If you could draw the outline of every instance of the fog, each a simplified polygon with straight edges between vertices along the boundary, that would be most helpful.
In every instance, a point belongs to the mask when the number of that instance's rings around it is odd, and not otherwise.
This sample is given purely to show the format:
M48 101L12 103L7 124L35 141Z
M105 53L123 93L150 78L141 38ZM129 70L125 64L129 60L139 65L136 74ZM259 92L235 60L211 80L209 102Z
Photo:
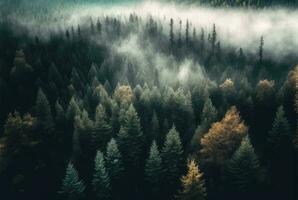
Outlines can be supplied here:
M170 18L174 19L175 38L179 27L179 21L182 20L182 36L185 32L185 24L188 19L190 26L190 34L192 34L192 29L195 27L199 35L201 29L204 29L207 34L212 31L213 24L216 24L217 36L223 46L230 46L236 49L243 48L246 53L257 55L260 37L263 36L265 41L265 50L264 56L277 61L285 57L290 54L295 54L298 47L298 11L283 8L265 9L247 9L217 8L201 7L194 5L186 5L166 4L150 1L145 2L124 4L110 4L106 5L100 4L65 4L57 9L58 7L34 10L35 4L29 12L22 12L17 10L8 14L7 17L16 22L28 28L29 32L33 36L38 35L42 38L47 38L54 32L63 32L71 27L77 27L78 24L90 24L90 16L94 21L98 18L103 19L107 16L117 17L122 23L127 23L129 19L129 15L133 13L144 20L142 25L145 26L145 22L149 16L153 18L163 25L162 32L164 36L169 36L169 26ZM178 81L183 84L187 80L201 80L205 77L203 68L192 59L185 59L181 62L177 62L172 58L163 54L159 49L152 44L148 43L141 45L139 41L140 33L137 31L116 41L104 41L105 39L94 38L94 41L100 43L104 42L110 46L113 52L126 58L126 62L130 62L139 67L138 71L142 80L150 83L151 77L141 74L153 74L152 70L149 66L153 66L154 70L159 70L160 81L164 84L173 84ZM171 69L164 67L169 65L174 67ZM195 68L197 73L190 73ZM128 70L123 67L122 72Z

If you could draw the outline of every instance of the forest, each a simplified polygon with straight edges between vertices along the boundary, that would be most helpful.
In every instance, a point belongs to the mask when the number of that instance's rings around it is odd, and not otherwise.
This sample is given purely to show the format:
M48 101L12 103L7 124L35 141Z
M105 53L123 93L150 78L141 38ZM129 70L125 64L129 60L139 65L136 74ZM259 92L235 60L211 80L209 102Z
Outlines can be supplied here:
M204 7L187 0L181 6L179 2L97 1L70 0L62 1L14 1L0 0L0 198L4 200L30 199L35 200L159 200L275 199L294 200L298 198L298 57L297 53L298 13L294 1L199 1Z

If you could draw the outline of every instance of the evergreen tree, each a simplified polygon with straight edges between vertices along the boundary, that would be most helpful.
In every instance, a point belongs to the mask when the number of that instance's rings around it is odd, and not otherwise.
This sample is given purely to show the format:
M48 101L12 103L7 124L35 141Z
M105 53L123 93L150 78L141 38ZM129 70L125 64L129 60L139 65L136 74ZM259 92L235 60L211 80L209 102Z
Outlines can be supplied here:
M102 153L99 151L97 151L95 159L95 166L92 183L93 187L93 188L98 199L103 200L105 200L110 199L111 195L110 180L108 174L106 170L104 157Z
M55 119L58 124L60 124L64 123L66 119L65 112L63 108L59 102L58 99L55 104Z
M78 173L74 167L73 164L69 163L66 170L66 174L62 184L61 191L58 193L61 193L64 197L65 199L70 200L79 200L84 199L84 192L86 187L85 186L83 182L79 180Z
M216 26L217 25L213 24L213 28L211 38L211 47L212 55L214 55L215 51L215 47L217 39Z
M150 191L149 191L151 198L156 199L158 196L160 191L162 170L162 163L161 156L159 152L158 147L155 141L154 140L151 146L148 159L146 160L145 169L145 178L146 182L148 185L147 186Z
M53 123L53 119L51 111L51 108L48 100L46 96L40 87L37 94L36 104L36 108L35 106L36 111L36 115L39 121L43 126L43 127L47 129L52 128L54 124Z
M173 49L174 43L174 37L173 26L174 22L172 18L170 20L170 44Z
M106 146L106 145L111 138L112 136L112 128L109 122L108 121L105 109L104 108L101 104L99 104L96 109L95 120L94 125L94 129L92 133L92 139L95 151L96 150L99 148L99 149L104 150Z
M186 175L181 178L182 185L183 189L182 190L178 195L178 199L183 200L202 200L206 199L206 191L205 182L203 178L203 174L199 169L198 165L196 164L194 160L191 160L188 165L188 170Z
M119 188L119 179L120 181L123 176L123 173L124 169L122 157L117 144L116 140L112 138L108 144L107 143L106 158L106 168L108 173L110 177L112 188L114 189L118 186Z
M79 114L80 113L80 109L78 104L75 98L73 97L72 97L69 103L66 115L68 120L72 122L74 121L75 116Z
M269 136L268 141L271 147L271 150L269 151L274 151L274 153L280 153L280 150L282 150L282 148L287 146L290 145L291 137L290 126L287 119L286 120L285 113L283 107L284 106L280 106L277 111L276 114L275 120L274 120L272 129L269 133Z
M182 46L182 20L180 20L179 22L179 26L178 41L178 47L181 48Z
M132 103L129 108L125 113L118 136L120 148L123 155L125 155L124 159L126 163L126 165L131 166L132 164L132 168L137 169L138 169L140 163L139 162L142 149L143 141L143 134L141 130L140 121L136 111L133 106Z
M177 129L173 126L166 136L166 138L163 149L161 154L162 158L163 174L164 172L163 181L164 191L166 195L173 195L174 191L176 191L179 184L179 179L181 167L183 148L182 150L182 145L179 134L176 130Z
M185 35L185 40L187 46L189 43L189 21L187 20L186 24Z
M237 192L242 193L244 192L249 194L255 192L258 187L259 182L261 177L260 170L260 165L257 157L248 137L247 135L242 141L240 146L234 154L231 159L228 163L226 167L224 176L226 181L225 183L229 186L231 191L237 193Z
M216 120L217 116L217 111L215 107L214 107L210 98L207 98L207 99L204 104L201 116L201 124L207 128L209 128L209 127L211 124L212 123Z
M264 39L262 35L260 39L259 52L258 51L259 55L259 63L262 64L263 62L263 53L264 43Z

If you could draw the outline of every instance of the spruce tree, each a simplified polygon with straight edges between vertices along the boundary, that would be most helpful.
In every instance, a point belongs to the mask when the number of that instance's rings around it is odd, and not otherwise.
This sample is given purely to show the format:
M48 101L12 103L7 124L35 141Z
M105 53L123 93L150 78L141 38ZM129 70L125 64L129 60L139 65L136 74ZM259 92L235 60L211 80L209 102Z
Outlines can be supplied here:
M92 133L92 140L94 147L95 150L99 149L104 150L106 146L106 145L111 138L112 136L112 128L109 122L108 121L105 109L104 108L101 104L99 104L96 109L95 120L94 125L94 129Z
M270 151L274 153L281 153L280 150L282 150L284 146L285 147L286 147L291 144L291 135L289 122L285 116L285 112L284 111L283 106L280 106L277 111L276 114L275 120L274 120L272 129L269 133L269 135L268 142L270 147Z
M158 195L160 191L161 185L162 166L162 162L160 153L159 152L158 147L155 141L154 140L151 146L148 159L146 160L145 169L145 178L147 185L150 194L153 199L157 198Z
M140 122L138 115L135 109L132 104L131 104L129 108L125 113L123 117L121 127L118 136L119 143L121 152L125 155L124 158L125 161L128 166L132 165L133 168L137 169L140 163L139 162L142 149L143 141L143 134L141 129Z
M172 49L174 45L174 37L173 26L174 22L172 18L170 20L170 40L169 38L171 47Z
M63 108L59 102L58 99L55 104L55 119L58 124L60 124L64 123L66 119L65 112Z
M78 115L80 113L80 109L78 104L75 98L73 97L72 97L69 103L66 115L68 120L71 122L73 122L76 115Z
M105 200L110 199L111 195L110 180L108 174L106 170L104 157L102 153L103 152L97 151L95 159L95 165L92 183L95 194L99 200Z
M195 162L194 160L191 160L188 165L188 170L186 175L181 177L182 186L183 190L179 193L178 198L180 200L202 200L206 199L206 191L205 182L203 178L203 174L200 170L198 166Z
M210 98L207 98L207 99L204 104L201 116L201 123L204 127L209 128L209 127L211 124L212 123L216 120L217 116L217 111L215 107L214 107Z
M185 35L185 40L187 46L189 43L189 21L187 20L186 24Z
M43 127L47 129L53 127L53 116L52 118L51 108L48 100L46 96L40 87L37 94L36 105L36 115L39 121L43 126Z
M74 167L72 163L69 163L66 170L66 174L62 184L61 191L58 193L61 193L66 200L79 200L84 199L84 192L86 187L85 186L83 182L79 180L78 173L76 169Z
M163 149L161 154L162 158L163 173L164 173L163 177L163 181L164 191L166 195L171 195L176 190L179 183L179 179L181 167L182 155L183 152L181 140L178 132L177 132L175 127L173 126L166 136L166 138Z
M116 140L112 138L108 144L107 143L106 158L106 168L108 173L110 177L111 183L113 189L118 186L119 182L119 181L123 176L124 167L123 164L122 156L118 148L118 146Z
M259 49L259 53L258 51L259 55L259 64L262 64L263 62L263 54L264 44L264 40L263 36L261 36L260 40Z
M255 190L257 189L259 181L261 177L260 170L260 165L257 157L248 137L247 135L242 141L240 147L236 151L229 162L228 162L224 172L225 182L228 186L231 191L237 193L243 193L256 192Z

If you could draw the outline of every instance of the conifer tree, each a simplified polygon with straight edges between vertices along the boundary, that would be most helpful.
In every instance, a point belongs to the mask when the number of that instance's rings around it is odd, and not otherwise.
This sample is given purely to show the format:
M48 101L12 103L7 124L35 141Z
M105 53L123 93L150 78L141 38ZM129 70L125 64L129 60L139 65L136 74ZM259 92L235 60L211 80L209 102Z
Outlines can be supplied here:
M84 199L84 192L86 187L85 186L83 182L79 180L78 173L76 169L74 167L72 163L69 163L66 170L66 174L62 184L61 191L58 193L61 193L64 197L65 199L70 200L79 200Z
M53 126L53 119L51 111L51 108L48 100L46 96L40 87L37 94L36 105L36 115L39 121L46 129L54 127Z
M55 104L55 118L56 122L60 124L64 123L66 119L65 112L63 108L59 102L58 99Z
M188 165L188 170L186 175L182 176L181 180L182 184L182 191L179 193L178 198L180 200L202 200L206 199L206 191L205 182L203 178L203 174L200 170L198 166L195 162L194 160L191 160Z
M123 176L124 167L123 164L122 156L118 148L118 146L116 140L112 138L108 144L107 143L106 158L106 168L108 173L110 177L111 183L113 189L118 186L119 186L119 181Z
M139 167L139 161L142 149L143 141L143 134L141 129L140 122L138 115L135 109L132 104L131 104L129 108L125 113L118 136L119 143L121 152L125 155L124 158L126 165L131 166L136 169Z
M211 47L212 55L214 55L215 51L215 47L217 39L216 26L217 25L213 24L213 28L211 38Z
M234 152L239 146L243 137L247 134L248 129L244 123L241 119L238 111L234 105L226 113L223 119L219 122L214 123L209 130L204 136L201 140L202 147L201 152L202 157L206 159L206 161L221 166Z
M94 129L92 133L92 140L94 147L95 150L99 149L104 150L106 146L106 145L111 138L112 136L112 128L109 122L108 121L106 112L104 108L101 104L99 104L96 109L95 120L94 125Z
M182 46L182 20L180 20L179 22L179 26L178 41L178 47L181 48Z
M98 199L100 199L105 200L110 199L111 196L110 179L106 170L104 157L102 153L103 152L97 151L95 159L95 166L92 183L93 187L93 188Z
M214 107L210 98L207 98L207 99L204 104L201 116L201 124L203 124L206 128L210 128L209 127L211 124L212 123L216 120L217 116L217 111L215 107Z
M189 21L187 20L186 24L185 35L185 40L187 46L189 43Z
M259 55L259 63L262 64L263 60L263 53L264 43L264 39L262 35L260 39L259 52L258 51Z
M72 122L74 121L75 116L79 114L80 113L80 109L78 104L75 98L73 97L72 97L69 103L66 115L68 120Z
M149 192L152 198L156 199L160 191L162 170L162 163L161 156L159 152L158 147L155 141L154 140L151 146L148 159L146 160L145 169L145 181L146 179L147 186L150 191Z
M174 43L174 35L173 28L174 22L172 18L170 20L170 44L173 49Z
M256 192L257 187L261 176L260 172L260 165L257 157L248 137L247 135L242 141L240 146L229 161L225 170L225 175L224 175L226 182L230 188L229 189L234 192Z
M182 154L183 152L181 140L179 134L176 130L175 126L174 125L168 133L161 153L162 159L162 163L164 176L163 177L163 181L165 193L168 195L173 194L173 191L176 191L177 187L179 183L180 169L181 171Z
M269 133L269 137L268 139L269 145L271 146L270 150L275 152L273 153L282 153L280 152L283 148L284 147L288 147L286 146L290 145L291 137L290 126L284 112L283 106L280 106L277 111L276 114L275 120L274 120L272 129Z

